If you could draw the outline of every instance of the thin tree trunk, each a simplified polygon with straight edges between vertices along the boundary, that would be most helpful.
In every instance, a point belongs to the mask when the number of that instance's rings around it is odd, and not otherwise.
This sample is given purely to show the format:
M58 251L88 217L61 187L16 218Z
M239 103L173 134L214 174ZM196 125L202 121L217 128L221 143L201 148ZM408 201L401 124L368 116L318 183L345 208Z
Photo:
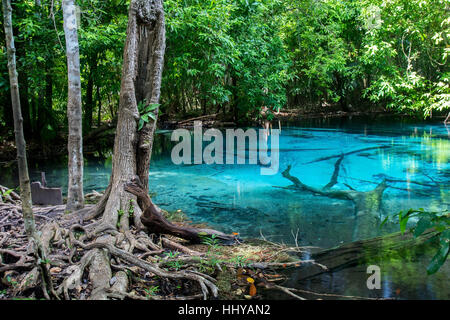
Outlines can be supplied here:
M89 67L89 73L87 86L86 91L85 111L85 115L83 123L85 127L84 132L88 132L92 126L93 119L94 101L94 75L96 71L97 67L97 59L96 54L92 57Z
M10 0L3 0L3 6L4 24L7 48L9 74L12 106L13 112L15 138L17 150L18 166L19 172L20 190L22 205L22 210L24 218L25 229L29 237L33 236L35 232L35 223L32 209L30 181L28 172L26 152L26 145L23 132L23 121L20 102L18 79L16 68L16 62L14 41L12 27L12 10Z
M32 245L33 250L36 257L36 262L40 268L42 276L43 292L48 299L47 284L50 284L50 291L54 292L51 283L51 279L49 275L47 261L40 237L36 231L34 215L32 209L31 190L27 164L26 147L23 130L23 121L20 102L20 98L18 81L18 77L16 69L16 61L14 41L12 25L12 10L10 0L2 0L5 34L6 38L7 54L10 83L11 97L13 113L15 138L16 145L20 186L20 193L22 205L22 211L25 231Z
M28 92L29 88L28 83L28 79L27 74L26 74L22 72L18 74L18 78L20 89L21 87L20 94L21 108L23 119L24 134L27 138L28 140L30 137L32 132L31 127L30 106L28 96ZM22 51L24 51L23 49L22 47Z
M63 0L62 2L64 21L64 28L66 43L66 48L68 75L68 95L67 114L69 127L68 148L68 165L69 177L67 203L67 210L76 210L84 207L83 182L83 162L82 139L82 124L81 91L80 66L76 14L75 0Z
M100 87L97 86L96 90L97 94L96 99L97 97L98 107L97 123L97 127L100 127L101 123L101 114L102 104L100 92Z

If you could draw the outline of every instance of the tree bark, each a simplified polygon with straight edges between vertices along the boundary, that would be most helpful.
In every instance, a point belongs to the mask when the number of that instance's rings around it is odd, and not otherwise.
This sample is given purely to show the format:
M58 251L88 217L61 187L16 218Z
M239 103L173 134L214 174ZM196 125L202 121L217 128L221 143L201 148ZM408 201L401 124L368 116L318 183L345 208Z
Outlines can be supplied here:
M139 35L138 59L139 67L135 85L136 89L136 98L138 102L145 99L150 104L159 104L160 92L165 49L165 24L163 4L163 0L157 0L154 5L154 14L150 10L149 18L154 15L155 20L143 28ZM145 125L139 133L137 155L137 174L144 186L144 190L148 193L149 171L150 164L155 132L157 124L159 110L159 106L154 112L155 120ZM141 1L143 6L146 1ZM142 204L139 199L140 206Z
M97 123L97 128L100 127L101 123L101 116L102 102L100 92L100 88L101 87L97 86L96 91L96 95L98 106Z
M68 97L67 114L69 127L68 146L68 165L69 177L67 203L67 210L76 210L84 207L83 183L83 162L82 139L82 120L81 97L80 65L76 13L75 0L63 0L62 2L64 21L64 28L66 43L66 48L68 75Z

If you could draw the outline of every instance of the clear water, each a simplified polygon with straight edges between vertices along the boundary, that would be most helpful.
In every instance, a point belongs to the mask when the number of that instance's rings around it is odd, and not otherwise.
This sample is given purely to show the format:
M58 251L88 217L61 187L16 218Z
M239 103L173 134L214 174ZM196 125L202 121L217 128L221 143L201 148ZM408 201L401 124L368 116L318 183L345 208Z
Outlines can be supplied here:
M379 216L411 208L423 208L427 210L442 210L450 208L450 130L440 123L407 123L387 118L377 119L355 119L313 120L283 125L280 137L280 169L278 174L271 176L261 176L259 165L173 165L169 154L174 143L170 141L171 131L160 131L154 148L150 177L150 190L156 194L152 199L165 210L182 210L195 222L204 222L225 232L239 232L242 237L259 237L261 233L268 239L293 244L293 234L298 233L298 244L327 248L351 241L355 222L353 214L354 206L350 201L338 200L312 194L306 191L294 191L281 188L292 184L280 174L288 165L292 166L291 174L299 178L303 183L320 188L328 183L333 172L336 157L320 161L319 159L365 149L345 156L335 189L346 189L350 186L358 191L367 191L372 189L385 178L398 181L390 182L383 196ZM85 191L103 190L107 185L111 168L111 159L85 159ZM32 178L38 180L41 171L45 171L49 185L66 187L67 180L66 162L56 161L30 165ZM387 226L381 230L375 224L367 234L360 234L361 239L398 230L398 226ZM4 169L0 175L0 184L14 185L13 169ZM445 278L449 275L447 268Z

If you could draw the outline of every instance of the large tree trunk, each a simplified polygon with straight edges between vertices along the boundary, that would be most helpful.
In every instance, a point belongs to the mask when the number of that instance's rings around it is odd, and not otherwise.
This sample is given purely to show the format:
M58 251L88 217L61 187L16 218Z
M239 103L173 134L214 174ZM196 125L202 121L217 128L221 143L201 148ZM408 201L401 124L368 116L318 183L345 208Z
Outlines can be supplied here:
M82 124L81 91L80 68L78 37L77 32L76 9L74 0L63 0L62 4L64 20L64 28L66 43L66 48L68 75L68 97L67 114L69 127L68 146L68 165L69 177L67 203L67 210L75 210L84 207L83 182L83 163L82 140Z
M142 211L138 205L136 196L124 191L124 184L138 175L148 191L148 176L150 159L153 143L153 136L156 126L156 121L145 126L142 130L138 131L139 112L137 103L145 101L149 104L159 102L160 90L165 44L165 24L162 0L132 0L130 4L126 45L125 43L117 127L114 148L112 171L110 181L104 196L94 209L84 219L92 218L103 213L103 216L96 228L97 233L107 229L115 229L119 222L121 231L129 230L129 218L128 213L131 207L133 208L133 222L138 227L143 227L140 218ZM155 113L157 117L158 110Z
M46 256L40 237L36 231L35 222L32 206L30 182L27 165L26 146L23 130L23 121L20 102L18 79L16 68L16 61L14 41L12 25L12 10L10 0L2 0L5 34L6 38L7 54L10 83L11 97L13 113L15 138L16 145L20 187L20 193L24 226L27 236L32 245L33 250L42 275L43 292L46 297L49 298L46 286L50 282L50 291L54 292L50 280Z

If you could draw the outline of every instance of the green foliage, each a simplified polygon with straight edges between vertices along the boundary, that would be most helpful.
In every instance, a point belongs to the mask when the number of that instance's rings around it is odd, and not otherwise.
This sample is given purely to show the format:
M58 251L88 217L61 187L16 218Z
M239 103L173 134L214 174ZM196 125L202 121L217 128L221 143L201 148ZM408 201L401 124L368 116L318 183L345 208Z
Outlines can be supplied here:
M133 200L130 199L130 204L128 212L129 216L129 218L132 218L134 215L134 207Z
M215 0L166 0L164 4L166 20L166 48L161 93L161 106L139 101L139 130L155 118L155 109L162 109L167 118L180 118L198 114L218 113L241 124L259 117L263 107L267 107L266 116L270 119L282 108L333 105L339 104L341 108L375 106L426 117L435 112L447 112L450 108L450 71L448 67L450 19L446 13L450 5L450 0L366 0L360 1L342 0ZM33 1L13 1L13 21L16 32L17 60L25 131L28 136L46 142L64 138L67 130L67 75L61 4L57 1L42 0L40 7ZM80 16L78 33L79 37L85 134L100 123L116 119L119 98L123 49L126 37L128 1L79 0ZM0 51L0 123L4 128L0 134L13 135L6 53L3 47Z
M147 297L155 296L158 291L159 291L159 286L151 286L149 287L144 289L144 291Z
M365 94L372 102L384 104L388 107L398 111L429 116L433 109L441 111L450 109L449 71L447 61L449 51L447 38L450 32L450 18L442 13L448 10L449 1L395 0L387 2L367 0L362 3L366 9L370 5L376 5L380 10L381 23L379 27L365 30L360 60L372 79L370 86L366 89Z
M142 129L146 123L147 124L151 118L154 122L156 119L156 114L154 113L158 108L161 105L156 103L150 104L144 98L144 100L138 103L138 108L140 115L140 117L138 127L138 131Z
M180 270L181 268L184 264L182 261L175 260L173 261L167 261L165 264L169 267L175 270L176 271Z
M170 251L168 252L164 252L164 254L167 258L171 259L172 258L176 258L179 254L179 252L174 252Z
M3 191L1 189L0 192L0 201L1 199L1 198L6 197L7 197L15 190L11 189L7 189Z
M205 235L201 236L202 240L202 243L208 245L211 250L216 250L219 246L219 241L217 238L216 234L212 234L211 236L207 235Z
M412 229L414 237L417 237L421 235L427 230L431 228L438 232L434 237L435 238L439 239L439 247L437 252L428 266L427 271L428 274L435 274L445 262L449 254L450 232L450 213L448 210L440 212L427 212L421 208L418 210L411 209L406 212L401 211L392 217L398 217L398 221L400 226L400 230L403 234L406 231L408 223L412 218L414 221L414 225ZM383 226L389 218L389 216L382 222L381 226Z
M247 258L240 256L236 256L230 259L231 264L232 263L237 267L244 267L250 262Z
M283 83L286 77L287 56L283 49L282 41L278 32L279 26L273 17L281 10L281 1L267 0L250 2L235 0L221 0L213 2L202 0L172 0L165 3L167 26L167 47L162 92L164 105L174 108L176 112L186 113L193 109L199 109L204 113L221 109L230 113L238 110L244 117L252 115L264 105L277 109L281 108L287 101Z

